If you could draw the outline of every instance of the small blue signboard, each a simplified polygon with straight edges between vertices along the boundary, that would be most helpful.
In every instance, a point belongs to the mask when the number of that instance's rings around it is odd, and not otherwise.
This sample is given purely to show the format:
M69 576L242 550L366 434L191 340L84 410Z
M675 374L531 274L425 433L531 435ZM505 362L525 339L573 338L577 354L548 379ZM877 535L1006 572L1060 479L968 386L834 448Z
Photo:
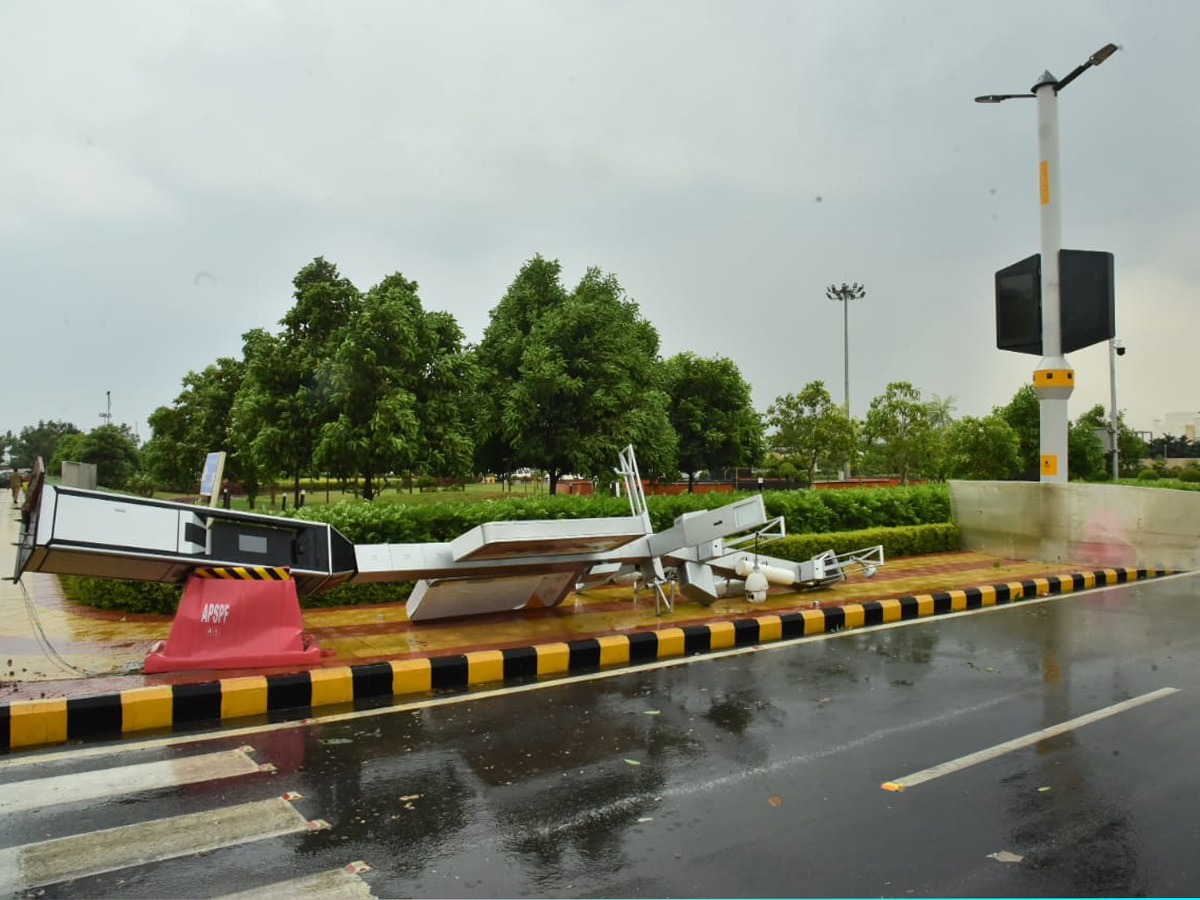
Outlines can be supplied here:
M218 451L207 454L201 477L199 494L212 497L219 488L219 481L222 473L225 455L224 451Z

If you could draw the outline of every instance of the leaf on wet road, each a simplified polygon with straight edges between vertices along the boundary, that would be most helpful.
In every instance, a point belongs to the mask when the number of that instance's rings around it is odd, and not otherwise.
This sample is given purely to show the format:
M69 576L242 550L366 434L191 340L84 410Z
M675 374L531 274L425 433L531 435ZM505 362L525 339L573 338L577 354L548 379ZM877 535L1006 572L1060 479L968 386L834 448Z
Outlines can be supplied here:
M1004 850L988 854L988 857L994 859L999 862L1006 863L1018 863L1022 861L1024 856Z
M782 797L778 795L771 795L768 799L768 803L773 807L777 808L781 806L783 802Z
M640 766L641 762L637 760L633 759L625 758L624 762L632 766Z

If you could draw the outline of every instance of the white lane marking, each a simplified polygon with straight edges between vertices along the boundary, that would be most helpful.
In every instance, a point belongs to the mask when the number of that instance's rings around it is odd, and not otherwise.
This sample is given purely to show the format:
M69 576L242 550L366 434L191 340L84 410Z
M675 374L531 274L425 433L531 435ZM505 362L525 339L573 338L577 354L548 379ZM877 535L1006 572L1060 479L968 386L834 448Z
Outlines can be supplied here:
M282 798L272 798L199 813L187 814L8 848L0 849L0 895L7 896L44 885L231 846L281 835L309 831L311 826L290 802Z
M63 750L33 751L0 759L0 771L10 767L68 759L75 760L113 754L135 752L227 738L244 737L277 731L323 725L489 699L499 696L558 687L740 655L789 649L799 644L920 625L962 617L1018 609L1068 598L1140 586L1148 586L1180 578L1200 576L1198 572L1185 572L1151 579L1020 600L992 606L891 622L865 628L856 628L692 655L660 660L650 663L629 664L590 674L557 676L524 685L499 687L450 696L413 700L384 707L235 728L219 728L209 731L151 739L125 738L126 742Z
M0 785L0 814L19 812L60 803L87 801L137 792L219 779L263 771L257 762L250 758L243 748L174 759L41 778Z
M1057 735L1073 730L1177 693L1178 688L1166 687L1092 712L1035 732L884 783L882 787L887 790L902 791L914 786L961 770L1028 746Z
M370 870L369 866L359 863L354 863L349 866L262 886L249 891L227 895L217 900L292 900L296 898L321 898L325 900L375 900L375 895L371 893L369 885L360 877L359 872Z

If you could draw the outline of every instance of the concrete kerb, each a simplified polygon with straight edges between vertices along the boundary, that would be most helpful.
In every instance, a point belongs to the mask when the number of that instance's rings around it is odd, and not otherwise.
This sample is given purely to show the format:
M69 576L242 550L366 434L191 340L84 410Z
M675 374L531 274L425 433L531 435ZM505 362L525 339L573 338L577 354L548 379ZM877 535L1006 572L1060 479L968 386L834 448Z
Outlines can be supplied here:
M8 752L70 742L110 740L141 732L183 731L254 717L303 720L316 709L414 696L437 691L464 691L476 686L574 674L608 667L633 666L670 658L880 625L898 621L976 609L1174 574L1173 570L1108 568L911 596L759 616L732 618L701 624L605 635L575 640L270 675L234 677L197 683L144 687L97 695L16 701L0 705L0 751Z

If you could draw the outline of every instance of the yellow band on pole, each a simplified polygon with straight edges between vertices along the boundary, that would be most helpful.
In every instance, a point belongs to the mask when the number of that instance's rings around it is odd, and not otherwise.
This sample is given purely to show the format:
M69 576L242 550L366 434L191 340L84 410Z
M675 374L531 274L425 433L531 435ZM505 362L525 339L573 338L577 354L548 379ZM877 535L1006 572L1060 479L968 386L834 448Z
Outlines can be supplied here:
M1074 384L1074 369L1044 369L1035 371L1033 377L1033 385L1038 386L1065 386Z

